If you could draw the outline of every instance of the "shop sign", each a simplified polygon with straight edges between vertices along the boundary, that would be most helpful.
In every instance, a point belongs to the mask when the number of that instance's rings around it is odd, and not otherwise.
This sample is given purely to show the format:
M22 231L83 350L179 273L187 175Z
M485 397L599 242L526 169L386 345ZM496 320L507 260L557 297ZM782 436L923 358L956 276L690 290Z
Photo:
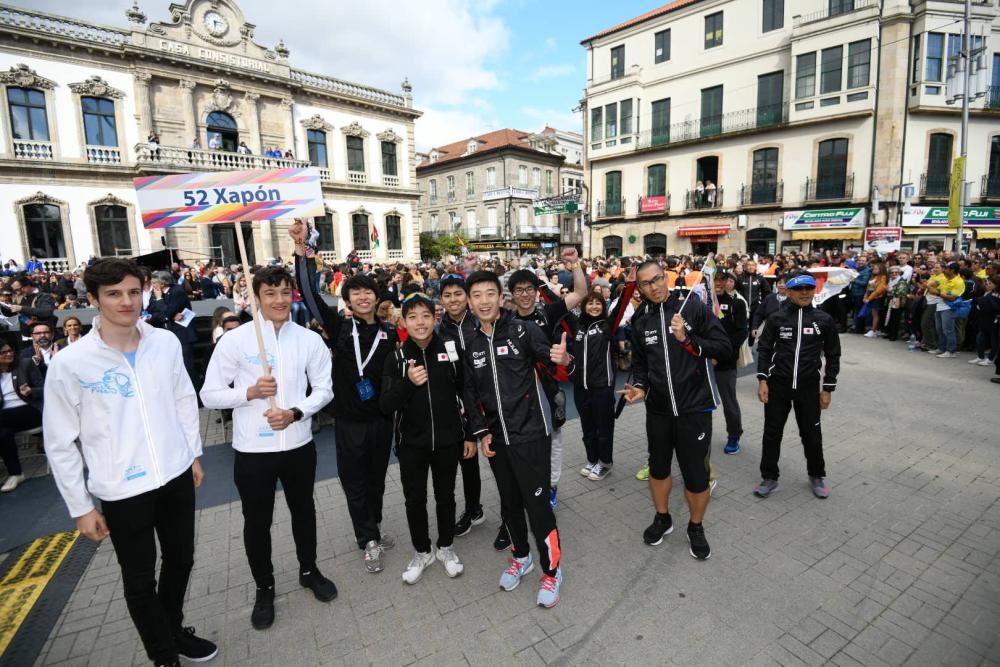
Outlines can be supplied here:
M903 231L902 227L870 227L865 229L864 242L864 247L866 251L874 251L881 255L897 252L901 249L902 237Z
M948 228L948 207L927 207L913 206L909 212L903 212L903 227L940 228L945 233ZM964 207L964 218L965 224L975 227L1000 228L1000 208L994 207Z
M847 208L789 211L783 215L783 229L793 231L827 229L839 229L864 228L866 219L866 208Z

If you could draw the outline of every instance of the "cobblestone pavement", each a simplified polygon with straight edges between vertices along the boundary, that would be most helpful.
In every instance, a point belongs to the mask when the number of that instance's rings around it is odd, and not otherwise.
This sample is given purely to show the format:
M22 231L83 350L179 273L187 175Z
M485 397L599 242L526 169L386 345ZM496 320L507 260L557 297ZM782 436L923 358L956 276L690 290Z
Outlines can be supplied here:
M758 476L762 414L751 378L738 382L746 429L743 454L722 456L722 415L716 418L714 461L720 479L704 525L714 553L707 563L691 559L681 528L655 549L641 544L641 531L653 517L646 486L631 477L645 456L643 407L629 407L616 426L616 470L603 482L589 482L575 473L583 458L577 421L565 427L566 456L557 515L565 554L563 600L552 611L534 607L535 577L511 593L501 592L496 584L505 559L490 548L498 522L498 498L488 467L482 463L487 522L456 542L467 573L450 581L436 564L411 588L399 578L410 557L398 470L392 466L387 484L385 527L400 537L380 576L367 575L352 538L342 490L336 479L317 485L320 567L338 583L340 597L324 605L298 586L288 511L279 503L273 532L277 583L277 623L267 632L252 631L248 621L254 590L243 550L238 502L201 511L197 519L197 550L185 620L222 647L216 665L562 664L793 665L1000 665L1000 443L999 388L987 382L991 370L934 358L885 341L847 338L841 383L825 419L827 464L834 495L825 502L812 498L792 419L787 430L781 491L766 501L750 495ZM112 547L102 544L48 639L37 665L145 665L145 657L127 613ZM675 491L672 513L679 528L686 526L687 510ZM231 484L229 475L218 475L207 483Z

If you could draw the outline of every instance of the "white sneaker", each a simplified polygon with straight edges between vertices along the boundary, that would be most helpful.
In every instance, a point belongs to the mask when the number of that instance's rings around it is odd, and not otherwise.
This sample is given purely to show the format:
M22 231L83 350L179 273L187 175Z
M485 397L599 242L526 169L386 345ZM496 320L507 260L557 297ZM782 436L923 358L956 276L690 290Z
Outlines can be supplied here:
M438 548L436 556L437 560L443 564L447 574L451 578L459 577L464 571L464 565L460 560L452 546Z
M947 351L937 355L937 358L945 359L949 359L954 358L958 356L957 353L952 353Z
M935 348L934 349L926 350L927 353L933 355L938 355L942 353L942 350Z
M601 463L597 463L593 468L588 478L590 481L600 481L607 477L611 470L611 465Z
M973 358L966 362L971 365L982 365L981 362L985 360L978 358Z
M872 330L871 330L864 334L864 337L868 338L872 338L876 337L877 333L876 331Z
M434 562L435 558L434 549L432 545L431 551L426 553L416 552L407 567L402 574L402 578L404 582L411 585L416 583L421 577L425 569Z
M982 359L978 359L977 362L978 365L983 367L992 366L994 365L994 362L993 362L988 359L984 358Z
M587 464L583 466L580 470L580 475L584 477L588 477L591 473L594 468L599 464L596 463L592 464L588 462Z
M9 476L0 489L0 492L5 493L15 490L19 485L25 481L26 477L22 474L18 475L13 475Z

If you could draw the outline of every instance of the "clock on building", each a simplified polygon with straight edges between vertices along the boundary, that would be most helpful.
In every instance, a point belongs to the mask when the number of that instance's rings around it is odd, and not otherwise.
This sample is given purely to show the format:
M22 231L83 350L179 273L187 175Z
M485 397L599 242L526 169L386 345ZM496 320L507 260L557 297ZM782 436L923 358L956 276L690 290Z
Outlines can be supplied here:
M205 13L203 19L205 27L210 34L215 37L219 37L225 34L228 29L228 21L218 12L213 10Z

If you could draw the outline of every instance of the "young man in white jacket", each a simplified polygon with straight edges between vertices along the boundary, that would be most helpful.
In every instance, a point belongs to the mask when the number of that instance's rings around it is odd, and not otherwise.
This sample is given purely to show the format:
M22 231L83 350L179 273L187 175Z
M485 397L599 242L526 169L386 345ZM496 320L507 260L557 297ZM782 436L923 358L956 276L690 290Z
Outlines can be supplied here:
M311 417L332 399L331 357L322 337L290 320L294 279L281 266L261 269L254 274L252 288L258 300L260 321L270 374L263 371L253 322L247 323L220 338L208 366L201 396L205 407L233 410L234 479L242 501L245 550L258 591L250 623L259 631L271 626L274 619L274 583L270 537L276 485L280 479L291 515L293 537L300 566L299 582L321 601L330 602L338 595L334 583L322 575L316 565L316 520L313 494L316 466L316 448L312 438ZM275 408L268 406L273 397Z
M194 557L195 491L204 475L198 457L202 454L196 393L185 370L180 344L173 334L138 321L142 307L141 269L131 260L112 258L97 261L83 274L90 302L100 310L91 332L53 357L47 376L43 420L47 455L55 481L80 532L97 543L110 535L122 573L126 604L149 658L157 665L178 665L178 655L197 662L210 660L217 654L216 644L196 636L192 627L182 628L182 608ZM156 539L161 551L160 577L156 584ZM91 494L101 500L101 512L95 508ZM84 481L84 464L90 472Z

